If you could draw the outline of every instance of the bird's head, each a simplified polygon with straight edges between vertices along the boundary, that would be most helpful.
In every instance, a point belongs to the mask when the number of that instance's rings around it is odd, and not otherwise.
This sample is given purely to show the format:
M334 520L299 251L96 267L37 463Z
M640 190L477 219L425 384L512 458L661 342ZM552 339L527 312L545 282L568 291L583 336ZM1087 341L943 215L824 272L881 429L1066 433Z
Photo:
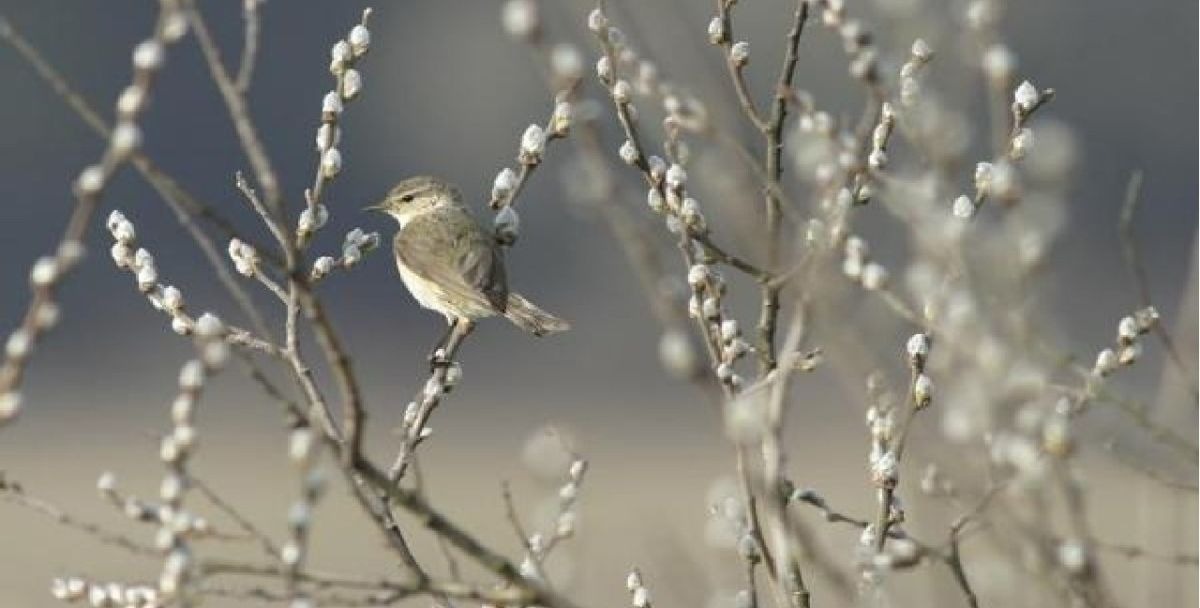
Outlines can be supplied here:
M365 210L382 212L392 216L402 226L415 217L442 207L461 204L461 195L455 187L440 179L429 176L418 176L405 179L394 186L380 203L365 207Z

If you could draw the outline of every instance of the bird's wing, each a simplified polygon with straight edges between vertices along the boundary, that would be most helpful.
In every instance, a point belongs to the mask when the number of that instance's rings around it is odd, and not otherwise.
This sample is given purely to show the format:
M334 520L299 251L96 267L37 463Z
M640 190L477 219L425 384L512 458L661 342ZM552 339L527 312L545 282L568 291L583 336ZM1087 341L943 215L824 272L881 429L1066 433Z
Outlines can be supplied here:
M398 260L414 273L439 286L451 296L490 307L502 313L507 309L508 291L502 255L492 239L472 219L468 222L448 222L441 214L431 213L411 220L395 235L395 250Z

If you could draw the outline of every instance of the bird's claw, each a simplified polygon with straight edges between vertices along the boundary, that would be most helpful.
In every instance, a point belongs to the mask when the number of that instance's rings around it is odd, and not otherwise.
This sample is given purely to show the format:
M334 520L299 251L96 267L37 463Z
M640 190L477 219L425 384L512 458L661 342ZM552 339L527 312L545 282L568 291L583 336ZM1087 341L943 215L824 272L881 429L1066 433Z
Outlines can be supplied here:
M435 371L440 368L447 368L454 364L453 362L448 356L443 348L438 348L429 354L427 358L429 363L431 372Z

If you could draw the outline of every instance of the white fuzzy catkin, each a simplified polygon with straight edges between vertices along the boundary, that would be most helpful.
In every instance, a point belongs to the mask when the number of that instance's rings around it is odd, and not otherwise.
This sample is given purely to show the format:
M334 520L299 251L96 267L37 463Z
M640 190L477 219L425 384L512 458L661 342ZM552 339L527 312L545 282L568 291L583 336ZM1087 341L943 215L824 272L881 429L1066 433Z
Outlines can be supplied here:
M715 16L710 21L707 27L707 32L710 43L715 44L720 44L726 41L726 31L724 25L724 21L720 16Z
M332 179L341 171L343 162L340 151L336 148L331 148L322 154L321 161L321 168L322 176L326 179Z
M534 35L538 27L537 5L531 0L509 0L502 6L502 24L506 33L518 40L529 39Z
M540 125L532 124L526 128L521 137L520 144L520 150L523 158L535 162L540 159L545 149L546 141L545 133Z
M361 72L352 68L346 70L342 77L342 95L345 100L349 101L355 99L361 94L363 83Z
M608 20L603 11L599 8L595 8L588 14L587 23L590 30L595 33L600 33L608 28Z
M1019 85L1014 92L1014 103L1022 112L1030 112L1040 100L1040 94L1034 85L1027 80Z
M492 200L497 201L507 198L514 190L518 182L517 174L511 169L506 167L499 171L493 182L492 191Z
M354 26L350 31L348 37L348 41L353 51L355 57L360 57L369 51L371 39L370 32L364 25L360 24Z
M636 147L631 140L626 139L619 148L619 155L623 162L630 165L635 165L640 157Z
M748 63L750 55L749 43L745 41L739 41L732 46L729 53L730 60L737 66L743 66Z

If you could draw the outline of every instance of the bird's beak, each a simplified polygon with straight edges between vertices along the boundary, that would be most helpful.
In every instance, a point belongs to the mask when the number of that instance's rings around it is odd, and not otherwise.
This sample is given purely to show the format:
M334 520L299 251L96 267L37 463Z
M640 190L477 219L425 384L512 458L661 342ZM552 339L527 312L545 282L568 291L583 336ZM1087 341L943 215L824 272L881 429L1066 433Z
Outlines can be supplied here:
M384 203L377 203L362 208L362 211L373 212L381 212L385 210L386 206Z

